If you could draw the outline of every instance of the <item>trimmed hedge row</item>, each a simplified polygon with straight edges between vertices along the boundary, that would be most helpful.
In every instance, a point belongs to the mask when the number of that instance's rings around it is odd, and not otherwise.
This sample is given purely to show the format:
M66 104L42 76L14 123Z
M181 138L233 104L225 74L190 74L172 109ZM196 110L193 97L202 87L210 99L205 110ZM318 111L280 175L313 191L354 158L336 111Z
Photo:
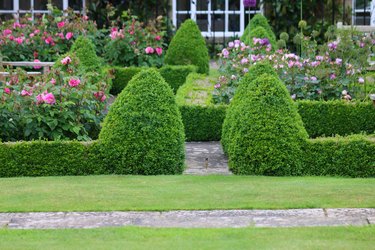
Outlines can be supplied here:
M34 141L30 142L0 143L0 177L39 176L89 175L96 174L114 174L107 167L101 156L101 145L96 141L85 143L74 141L56 141L52 142L42 141ZM304 165L301 175L314 175L323 176L328 175L335 176L358 177L375 177L375 137L356 136L327 138L309 139L302 149L304 153Z
M325 102L313 101L298 101L296 103L300 115L310 138L314 138L322 136L326 136L339 135L344 136L354 134L364 133L371 134L375 133L375 108L372 103L368 102L362 103L351 103L340 101L329 101ZM201 107L181 106L180 108L184 123L186 136L188 141L193 140L197 141L216 140L221 140L221 134L214 133L211 131L221 131L225 116L227 106L222 106L218 108L207 106ZM200 132L194 131L198 127L193 124L206 124L208 119L212 119L210 125L201 127L205 132ZM215 134L215 136L205 136L205 133Z
M98 143L94 141L90 143L84 143L76 141L32 141L30 142L0 143L0 177L35 176L49 176L80 175L103 174L109 173L104 168L100 160Z
M375 133L375 108L372 103L368 102L353 103L336 100L337 101L328 101L324 102L314 101L301 101L297 102L299 112L302 118L305 127L310 137L313 138L321 136L343 135L358 134L363 132L371 134L371 133Z
M171 87L176 94L178 88L185 83L185 78L186 80L187 75L193 72L196 72L197 68L192 65L166 65L159 69L158 70L165 80ZM114 79L112 79L112 85L110 93L114 95L118 95L127 85L129 81L133 78L134 75L147 68L143 67L114 67L113 69Z
M359 177L375 177L375 137L367 137L359 135L352 135L354 136L342 137L319 138L307 140L304 150L304 167L301 175L316 175L323 176L327 175L334 176Z

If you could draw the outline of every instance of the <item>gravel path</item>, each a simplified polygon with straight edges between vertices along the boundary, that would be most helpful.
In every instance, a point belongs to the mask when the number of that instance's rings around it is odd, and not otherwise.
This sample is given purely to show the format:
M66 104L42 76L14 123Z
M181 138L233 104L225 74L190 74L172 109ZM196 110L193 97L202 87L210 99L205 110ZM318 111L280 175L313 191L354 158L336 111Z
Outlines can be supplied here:
M89 228L131 226L158 227L201 228L236 228L252 226L257 227L300 227L323 226L362 226L371 224L375 224L375 209L292 209L290 210L224 210L202 211L179 211L157 212L51 212L29 213L0 213L0 227L12 229L44 229L79 228Z

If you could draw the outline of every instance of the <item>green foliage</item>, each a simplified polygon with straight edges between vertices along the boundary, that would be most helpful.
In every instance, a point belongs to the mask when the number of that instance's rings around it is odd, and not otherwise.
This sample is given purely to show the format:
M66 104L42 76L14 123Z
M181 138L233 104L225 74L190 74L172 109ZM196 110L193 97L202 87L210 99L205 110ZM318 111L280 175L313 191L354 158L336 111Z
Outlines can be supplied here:
M320 101L297 101L298 109L310 138L314 138L319 136L346 135L362 133L375 133L375 124L374 120L375 116L375 108L371 102L359 102L357 103L341 101L337 100L338 101L328 101L324 102Z
M165 80L171 87L174 93L176 93L179 87L183 85L185 82L187 77L190 73L198 71L196 67L192 65L166 65L159 69L160 73Z
M268 22L267 18L265 17L261 14L256 14L251 20L250 22L245 29L243 34L241 37L241 41L245 42L247 45L246 40L248 43L249 33L253 30L259 27L261 27L265 30L266 34L266 36L264 37L256 37L259 38L269 38L270 41L276 41L276 37L271 27Z
M208 50L204 39L196 23L193 20L187 19L181 26L176 33L171 42L167 51L165 58L165 63L172 65L196 65L198 68L198 73L209 74L209 59Z
M250 35L246 37L244 37L244 43L247 44L252 44L253 42L253 38L260 38L262 39L267 38L272 46L273 49L277 48L276 47L276 41L263 27L259 26L255 28L251 28Z
M196 67L192 65L166 65L159 69L158 69L160 73L168 84L169 84L175 93L179 87L185 83L186 78L189 73L196 71ZM126 87L128 83L132 78L135 75L147 67L125 67L127 68L119 67L114 67L113 70L114 78L112 81L111 94L117 95Z
M301 148L308 136L304 128L296 107L293 103L285 86L277 77L264 74L253 81L246 75L241 81L244 86L243 92L233 98L239 99L231 103L228 112L232 114L224 122L229 123L228 127L232 129L231 144L227 144L226 151L229 157L229 162L231 170L236 174L277 175L296 175L300 174L302 164L301 159L302 153ZM223 135L227 134L225 125L223 128Z
M184 105L180 106L180 110L185 130L186 137L186 141L216 141L220 140L221 134L221 130L223 122L225 117L226 106L210 106L188 105Z
M105 174L98 156L99 151L97 142L83 143L75 141L29 141L31 142L0 143L0 159L2 163L0 166L0 177L36 176L52 176L75 175Z
M359 135L353 135L355 136L343 137L320 138L316 139L308 140L304 150L304 162L305 160L304 168L302 172L303 175L325 175L336 176L359 177L375 177L375 138L366 137Z
M182 173L184 166L184 136L183 125L180 113L174 99L172 90L158 72L154 69L148 69L141 72L131 79L127 87L121 92L112 106L104 122L103 127L99 135L99 139L103 145L103 156L110 171L119 174L141 174L145 175L166 174L175 174Z
M112 86L110 92L110 93L114 95L118 95L127 85L130 80L131 80L133 76L140 72L140 71L145 68L137 67L125 67L127 68L121 67L114 67L113 70L114 78L112 81Z
M231 103L231 107L237 105L236 103L245 98L247 85L251 84L255 79L264 74L271 76L273 76L277 78L277 74L271 65L267 61L262 61L250 67L249 71L245 75L246 80L240 81L239 86L233 99ZM233 143L233 137L235 132L232 129L233 122L238 114L235 110L230 108L226 115L227 119L224 120L223 127L223 131L221 140L223 148L226 153L229 146L229 144Z
M79 59L80 63L79 67L80 66L84 71L96 71L100 70L101 64L100 58L96 55L96 51L94 43L88 38L84 36L81 36L77 38L77 39L73 44L70 50L70 52L74 52Z

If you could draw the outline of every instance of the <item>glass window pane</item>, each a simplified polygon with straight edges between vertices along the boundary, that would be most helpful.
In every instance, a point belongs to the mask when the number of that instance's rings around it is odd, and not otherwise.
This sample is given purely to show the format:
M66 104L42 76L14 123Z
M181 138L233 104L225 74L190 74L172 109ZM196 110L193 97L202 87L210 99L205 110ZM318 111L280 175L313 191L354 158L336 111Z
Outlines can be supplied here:
M211 9L214 10L225 10L225 0L213 0L211 3Z
M22 10L29 10L31 9L30 0L20 0L19 3L19 9Z
M240 10L240 0L235 0L233 1L229 1L229 10Z
M204 31L208 31L208 15L205 14L199 15L200 14L196 15L196 20L197 18L196 22L201 31L206 32Z
M208 1L204 0L196 0L196 10L199 11L207 11L208 9Z
M176 5L177 5L176 7L177 11L186 11L190 10L190 0L176 0Z
M221 31L225 31L225 15L223 14L213 14L215 15L211 15L211 31L216 32Z
M82 8L82 0L69 0L68 4L69 8L71 8L75 10L81 10Z
M0 1L0 9L5 10L13 10L13 1Z
M190 14L177 14L177 21L176 19L177 23L177 27L175 28L179 28L180 26L185 20L190 18Z
M47 10L47 8L48 0L40 0L38 1L34 1L34 9L37 10Z
M240 15L236 14L238 15L229 15L229 19L228 30L231 31L240 31Z

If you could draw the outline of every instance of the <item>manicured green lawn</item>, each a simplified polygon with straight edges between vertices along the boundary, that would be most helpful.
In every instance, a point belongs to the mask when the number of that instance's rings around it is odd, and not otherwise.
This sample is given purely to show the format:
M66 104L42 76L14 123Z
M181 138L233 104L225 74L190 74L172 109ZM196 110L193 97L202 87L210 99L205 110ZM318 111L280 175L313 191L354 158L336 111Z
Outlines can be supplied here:
M305 249L374 249L375 243L375 227L371 226L364 227L342 227L320 228L254 228L232 229L163 229L141 228L115 228L68 230L0 230L0 249L95 249L210 249Z
M75 177L0 178L0 212L33 211L99 211L122 210L184 210L192 209L196 210L207 209L267 209L310 208L371 207L375 207L375 179L361 179L318 177L266 177L244 176L83 176Z

